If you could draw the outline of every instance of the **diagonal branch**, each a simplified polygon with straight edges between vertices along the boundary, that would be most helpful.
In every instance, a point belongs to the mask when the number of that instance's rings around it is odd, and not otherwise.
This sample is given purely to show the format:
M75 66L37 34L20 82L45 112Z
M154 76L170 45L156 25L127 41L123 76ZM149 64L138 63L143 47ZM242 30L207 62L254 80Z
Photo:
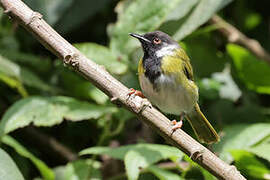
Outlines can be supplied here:
M217 29L229 42L238 44L246 48L250 51L256 56L262 60L263 60L270 64L270 55L261 45L257 40L251 39L241 32L236 28L230 24L228 23L220 17L216 15L212 17L209 22L218 26L218 29Z
M65 64L69 65L79 73L95 85L110 97L112 102L118 105L121 105L135 114L144 122L150 126L172 144L184 152L196 162L220 179L242 180L245 179L237 170L236 168L225 163L210 151L181 130L178 130L172 134L172 128L170 124L170 120L168 119L156 109L150 106L143 108L143 99L137 96L128 98L129 89L114 78L100 66L88 59L64 39L42 19L42 15L33 11L20 0L0 0L0 3L8 15L18 21L30 32L49 50L61 59Z

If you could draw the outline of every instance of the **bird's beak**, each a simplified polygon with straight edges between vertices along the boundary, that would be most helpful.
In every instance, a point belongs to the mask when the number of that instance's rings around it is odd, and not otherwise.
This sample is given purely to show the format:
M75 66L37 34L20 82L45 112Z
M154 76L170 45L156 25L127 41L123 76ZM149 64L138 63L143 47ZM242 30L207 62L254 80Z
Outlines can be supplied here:
M146 42L150 43L151 42L147 39L142 35L141 35L134 33L129 33L129 35L136 38L141 42Z

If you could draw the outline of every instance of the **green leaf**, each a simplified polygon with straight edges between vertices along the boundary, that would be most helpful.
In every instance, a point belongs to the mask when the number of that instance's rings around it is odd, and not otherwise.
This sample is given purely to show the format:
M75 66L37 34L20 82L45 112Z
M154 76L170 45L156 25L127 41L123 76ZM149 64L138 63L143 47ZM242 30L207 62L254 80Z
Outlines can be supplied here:
M152 159L151 161L157 162L158 161L162 159L166 159L170 158L176 160L174 159L182 158L183 154L181 151L174 147L169 146L165 145L153 144L137 144L135 145L128 145L117 148L101 147L96 147L88 148L83 150L79 153L80 155L93 154L100 155L105 154L117 159L124 160L126 153L131 150L135 151Z
M93 43L81 43L79 44L75 44L75 47L79 49L84 55L95 62L100 65L102 65L110 72L114 74L118 74L119 75L125 73L127 70L127 65L118 60L116 56L112 54L110 50L107 47Z
M60 20L58 22L55 26L55 29L62 34L63 33L67 33L77 28L86 21L92 16L101 11L110 1L111 0L104 0L92 1L86 0L88 1L82 0L73 0L71 6L69 6L69 9L65 11L64 16L61 16Z
M240 79L243 81L248 88L255 91L259 93L263 93L270 94L270 83L269 79L270 73L270 65L265 62L257 58L244 48L234 44L231 44L227 45L227 50L228 54L232 57L233 61L234 64Z
M190 13L185 21L173 36L174 39L179 40L183 39L186 36L190 34L196 29L203 24L212 17L213 14L232 1L233 0L200 0L200 1L198 4L191 13Z
M192 37L185 39L185 44L187 48L187 53L190 57L194 72L198 77L210 77L213 73L217 72L221 72L224 68L224 65L227 60L223 53L220 52L217 48L216 44L213 40L209 34L204 34L204 35ZM212 49L208 51L204 49Z
M50 70L51 66L51 60L47 57L38 56L33 54L21 52L17 51L13 49L0 49L0 54L1 54L5 57L17 63L18 63L29 66L32 69L37 72L47 72Z
M22 86L21 84L20 83L22 83L23 83L31 87L32 87L46 91L52 90L52 88L39 78L37 75L30 71L25 68L21 68L20 66L5 58L1 56L0 57L0 73L12 78L14 81L19 81L19 83L18 82L17 82L15 87Z
M61 166L54 168L55 176L55 180L76 180L74 179L83 180L89 180L90 176L92 180L101 180L102 178L101 173L99 169L101 166L100 162L96 161L94 161L87 159L89 160L79 160L71 162L64 166Z
M173 10L173 11L170 12L166 18L166 21L170 21L174 20L176 21L182 18L199 2L199 0L181 0L178 4Z
M12 137L8 136L4 136L2 139L2 142L7 145L13 148L14 148L15 151L22 156L31 160L32 162L37 168L40 172L42 176L45 180L54 180L54 174L52 170L42 161L36 157L26 149L14 139Z
M62 89L64 89L66 91L65 93L70 96L82 99L89 99L89 98L93 100L97 103L100 104L104 104L107 102L108 98L108 96L88 81L83 78L76 73L66 69L62 68L59 69L61 69L60 78L59 76L61 86L63 86ZM72 86L69 85L72 84Z
M270 135L270 123L256 123L251 125L245 124L231 125L225 128L223 131L224 136L220 138L222 140L218 143L213 145L213 148L215 152L219 153L221 159L222 159L228 163L232 163L233 159L230 154L229 151L235 149L246 149L254 145Z
M118 5L118 9L121 9L118 14L118 19L116 24L109 29L109 31L111 38L110 46L113 52L118 55L126 54L130 54L138 44L135 40L127 34L132 32L143 33L152 31L159 27L165 19L167 15L171 12L180 1L181 0L169 0L171 1L163 0L134 0L128 4L120 2Z
M20 79L20 71L21 71L19 66L16 64L7 59L0 55L0 73L2 73L8 76L13 77L19 79Z
M270 170L261 162L257 159L256 159L255 155L243 150L230 150L231 154L233 157L235 161L235 165L237 168L242 174L250 179L258 178L259 179L265 179L266 176L269 176L270 172Z
M146 159L144 155L136 151L131 150L127 152L124 159L125 166L127 175L129 180L137 180L139 176L140 170L143 169L153 163L150 161L149 160L151 159Z
M32 97L23 99L19 101L12 105L4 115L0 123L0 137L12 131L26 126L32 123L36 126L52 126L61 123L64 119L74 121L79 121L87 119L95 119L99 118L104 115L109 113L113 113L117 111L118 108L93 105L86 102L79 101L73 98L60 96L52 97L44 97L34 96Z
M134 145L130 145L124 146L118 148L100 147L96 147L88 148L84 150L79 153L80 155L93 154L100 155L105 154L117 159L124 160L127 172L129 179L137 179L139 175L139 172L141 168L145 168L152 164L153 164L161 160L167 159L169 158L175 161L183 156L183 153L177 149L177 148L165 145L151 144L138 144Z
M0 80L12 88L14 88L24 97L28 96L27 95L27 93L25 89L22 84L20 75L21 71L20 67L16 64L12 62L4 57L0 55Z
M3 15L3 9L1 7L0 12L0 21L1 23L1 19Z
M222 72L217 72L212 74L212 78L221 84L219 91L219 94L221 98L226 99L232 100L234 102L238 100L242 94L236 83L234 81L231 75L231 70L229 64L227 64Z
M259 25L262 21L262 18L260 14L253 12L255 13L251 13L247 14L246 18L245 19L245 23L244 21L245 25L245 28L249 30L253 29Z
M205 180L217 180L217 178L208 171L200 166L198 165L197 164L198 167L201 171L203 175Z
M0 148L0 176L2 180L24 180L24 178L19 170L17 166L9 155L4 151Z
M258 156L258 157L263 158L269 161L270 163L270 152L269 154L270 147L270 143L260 143L260 144L255 146L248 149L248 151L253 153Z
M25 3L31 7L33 9L34 9L42 14L48 23L51 25L55 24L60 18L62 16L63 16L66 11L72 4L73 0L45 0L40 1L32 0L26 0Z
M54 91L54 88L51 87L38 77L37 75L25 68L21 68L21 72L20 74L22 82L26 85L30 87L31 87L45 91Z
M146 169L148 170L161 180L180 180L183 179L179 176L181 175L178 175L167 170L165 170L156 166L152 165L153 166L150 166Z
M0 73L0 81L1 81L8 85L9 87L17 89L18 93L23 97L27 97L28 95L28 94L23 85L20 81L15 78L10 77L5 75L6 74Z

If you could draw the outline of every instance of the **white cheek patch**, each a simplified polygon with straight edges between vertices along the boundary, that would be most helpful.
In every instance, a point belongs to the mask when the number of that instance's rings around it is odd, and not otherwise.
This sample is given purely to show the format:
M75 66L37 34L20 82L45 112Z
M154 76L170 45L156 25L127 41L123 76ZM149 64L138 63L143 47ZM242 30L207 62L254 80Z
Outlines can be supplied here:
M168 45L164 47L157 51L156 52L156 56L159 57L163 57L165 55L173 55L174 51L173 50L179 47L176 45Z

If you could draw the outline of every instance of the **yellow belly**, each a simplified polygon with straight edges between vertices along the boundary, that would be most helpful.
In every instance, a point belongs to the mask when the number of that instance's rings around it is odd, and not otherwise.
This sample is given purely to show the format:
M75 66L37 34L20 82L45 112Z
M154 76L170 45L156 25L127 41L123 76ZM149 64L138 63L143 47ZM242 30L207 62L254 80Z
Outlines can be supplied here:
M143 93L150 101L150 102L164 112L172 114L178 115L184 112L185 113L189 113L193 108L197 102L198 100L198 89L196 85L195 85L193 81L187 82L191 84L189 84L182 86L181 84L177 83L175 77L170 76L166 75L162 75L158 78L155 81L156 87L154 88L152 83L148 80L143 73L139 75L139 77L140 85Z

